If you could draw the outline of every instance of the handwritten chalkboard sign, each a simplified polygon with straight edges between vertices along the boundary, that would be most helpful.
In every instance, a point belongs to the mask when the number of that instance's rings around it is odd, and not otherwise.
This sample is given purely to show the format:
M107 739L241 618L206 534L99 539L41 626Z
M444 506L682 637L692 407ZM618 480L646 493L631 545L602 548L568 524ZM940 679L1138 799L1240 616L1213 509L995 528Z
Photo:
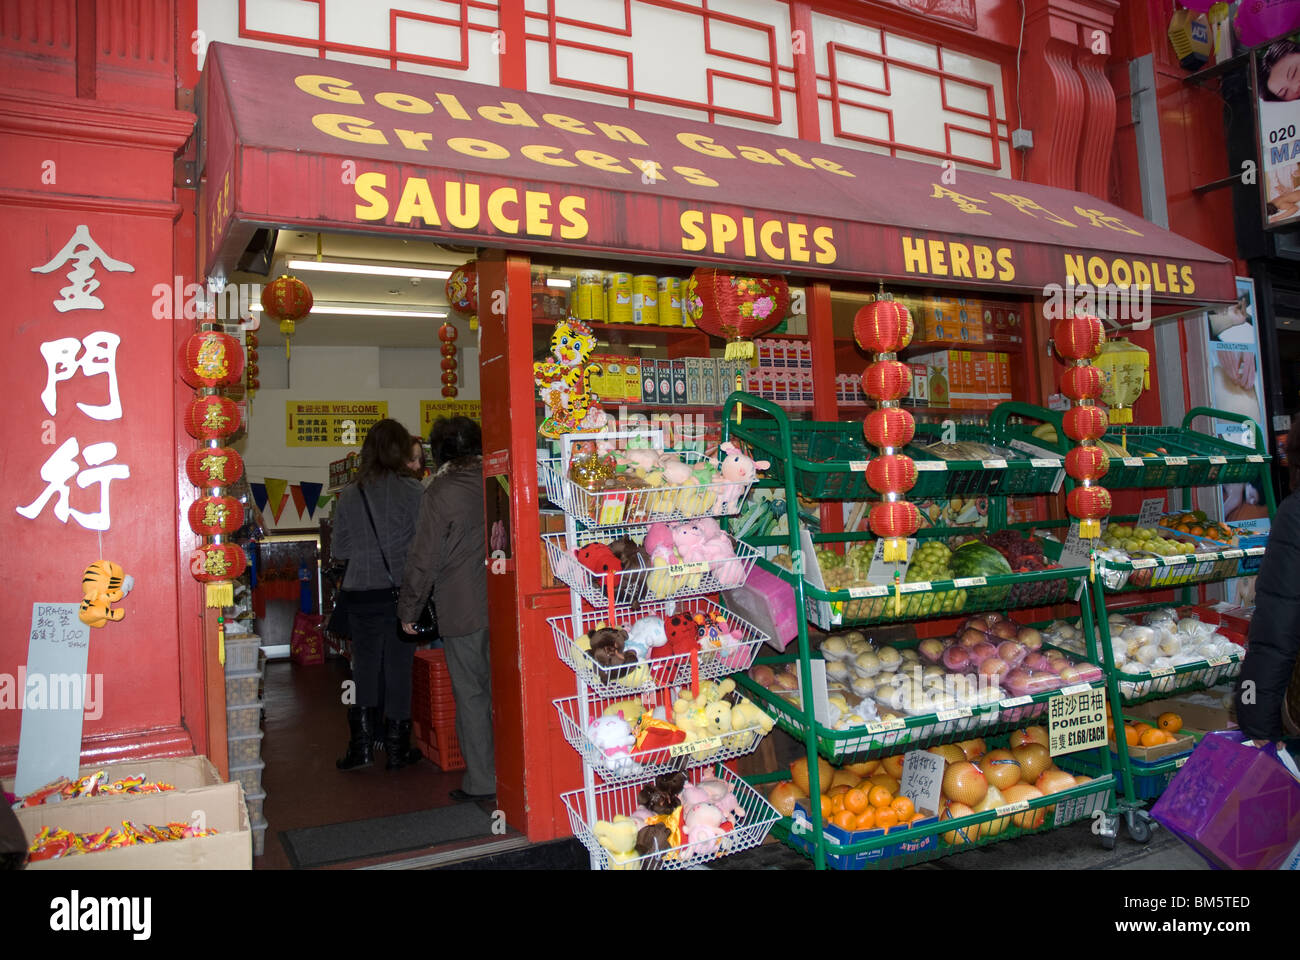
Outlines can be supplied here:
M942 756L926 751L908 751L904 756L903 769L898 794L910 798L916 810L928 816L938 815L945 762Z
M102 680L86 674L90 628L79 620L77 603L39 603L34 603L26 663L19 671L15 705L22 709L15 791L20 796L38 789L61 776L75 777L79 768L83 717L89 711L93 718L102 714Z

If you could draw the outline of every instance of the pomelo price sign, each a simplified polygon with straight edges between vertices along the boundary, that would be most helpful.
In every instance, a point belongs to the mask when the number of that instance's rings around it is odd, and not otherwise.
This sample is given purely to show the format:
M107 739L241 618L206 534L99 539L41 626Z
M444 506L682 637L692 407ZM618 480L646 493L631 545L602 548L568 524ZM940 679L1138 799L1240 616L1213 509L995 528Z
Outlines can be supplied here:
M1105 699L1105 691L1089 689L1053 697L1049 700L1048 718L1049 754L1054 757L1100 746L1104 747L1107 743Z
M937 814L939 809L944 767L944 757L922 750L908 751L904 756L903 769L898 794L912 800L916 810L930 816Z

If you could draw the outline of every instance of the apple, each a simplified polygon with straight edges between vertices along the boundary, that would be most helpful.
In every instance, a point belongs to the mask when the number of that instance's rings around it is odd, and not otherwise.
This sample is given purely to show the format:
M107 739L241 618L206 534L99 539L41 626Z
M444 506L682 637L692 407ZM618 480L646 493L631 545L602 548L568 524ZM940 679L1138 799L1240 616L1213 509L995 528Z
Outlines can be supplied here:
M1050 669L1050 663L1047 657L1040 652L1034 651L1028 652L1020 665L1026 669L1038 671Z
M942 656L943 666L948 670L955 673L963 673L968 671L972 665L970 653L965 647L958 645L952 645L945 649Z
M998 649L992 642L985 640L976 644L970 648L970 657L973 663L978 666L987 660L997 655Z
M1018 628L1009 621L1004 620L994 623L990 632L995 636L1004 640L1014 640L1017 636L1018 632Z
M978 671L980 675L991 677L999 677L1005 674L1011 670L1011 665L999 657L991 657L980 663Z
M1017 632L1016 639L1027 648L1031 650L1036 651L1040 649L1042 645L1042 638L1041 634L1037 629L1030 627L1023 627Z
M921 641L918 646L918 651L921 657L930 663L934 664L939 662L942 656L944 649L944 644L942 640L938 638L928 638Z
M1026 658L1027 650L1023 645L1013 640L1005 640L997 646L997 656L1012 666L1019 665Z
M967 629L961 635L959 639L960 645L969 649L982 642L987 642L989 638L986 633L977 629Z

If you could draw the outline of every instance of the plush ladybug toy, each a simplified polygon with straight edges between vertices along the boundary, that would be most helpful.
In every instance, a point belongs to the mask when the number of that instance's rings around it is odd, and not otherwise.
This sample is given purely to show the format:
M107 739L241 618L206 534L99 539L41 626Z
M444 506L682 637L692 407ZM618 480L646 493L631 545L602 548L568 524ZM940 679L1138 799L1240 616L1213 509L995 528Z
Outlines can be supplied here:
M691 614L685 613L677 613L665 618L665 632L668 638L667 651L669 655L686 654L699 649L699 629Z
M600 542L593 542L579 549L574 554L583 567L596 574L600 575L620 572L623 568L622 563L608 545Z

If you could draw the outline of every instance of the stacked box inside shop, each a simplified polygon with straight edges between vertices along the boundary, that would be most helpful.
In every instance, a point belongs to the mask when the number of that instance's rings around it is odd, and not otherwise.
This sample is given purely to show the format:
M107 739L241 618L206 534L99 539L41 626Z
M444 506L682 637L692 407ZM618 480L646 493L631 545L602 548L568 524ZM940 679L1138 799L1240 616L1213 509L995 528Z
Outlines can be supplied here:
M239 782L242 786L253 836L254 855L261 856L264 850L267 822L264 815L265 792L262 779L265 762L262 758L262 744L264 733L261 727L265 678L266 657L262 651L260 637L254 634L227 635L225 642L225 670L227 713L228 757L230 780Z

